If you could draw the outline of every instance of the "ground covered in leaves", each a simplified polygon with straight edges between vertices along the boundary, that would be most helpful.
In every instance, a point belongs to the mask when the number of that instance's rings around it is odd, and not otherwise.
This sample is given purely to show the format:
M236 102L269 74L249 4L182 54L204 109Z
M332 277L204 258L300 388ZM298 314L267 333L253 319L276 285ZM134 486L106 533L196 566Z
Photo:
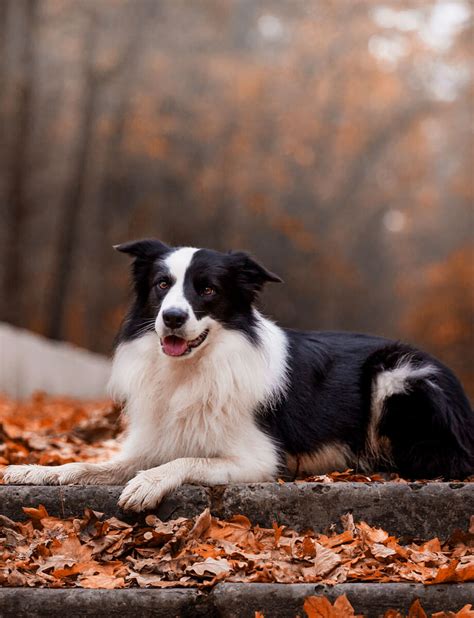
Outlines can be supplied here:
M275 523L268 529L253 525L243 514L228 521L213 518L207 510L195 519L181 518L164 522L154 515L148 515L142 524L129 524L87 509L81 518L61 519L49 516L44 507L34 505L25 509L27 521L13 521L0 514L0 586L18 586L64 588L195 587L207 590L219 582L319 583L332 584L347 582L410 582L427 584L474 581L474 520L468 532L456 532L448 539L431 539L405 544L382 529L374 528L363 522L354 522L349 514L342 519L343 533L329 530L326 534L300 533ZM50 465L79 461L104 460L117 451L124 427L119 410L108 401L85 402L37 394L28 401L21 403L0 397L0 465L31 463ZM344 595L331 604L325 597L307 597L304 608L308 618L351 616L356 614ZM303 479L320 482L408 482L395 476L387 477L375 474L369 477L349 470ZM474 617L472 609L467 606L455 614L442 612L434 616ZM426 614L416 601L409 613L410 618L423 618ZM401 618L401 613L389 610L385 618Z
M343 516L343 533L316 534L310 531L302 534L275 523L271 529L254 525L242 514L225 521L212 517L207 509L198 517L192 519L180 518L163 522L156 515L148 514L144 524L129 524L115 518L103 519L102 515L87 508L81 518L61 519L49 516L44 507L35 508L23 508L29 519L25 522L15 522L0 515L0 586L80 587L85 588L164 587L170 586L208 588L221 581L236 582L318 583L333 584L347 582L412 582L429 584L474 581L474 519L469 533L458 532L444 542L436 538L423 542L404 544L383 530L374 528L363 522L354 523L351 515Z
M52 397L38 392L31 399L21 402L0 396L0 465L15 464L28 464L53 465L79 461L88 461L105 460L118 450L119 444L116 437L123 431L120 410L109 401L90 401L86 402L64 397Z

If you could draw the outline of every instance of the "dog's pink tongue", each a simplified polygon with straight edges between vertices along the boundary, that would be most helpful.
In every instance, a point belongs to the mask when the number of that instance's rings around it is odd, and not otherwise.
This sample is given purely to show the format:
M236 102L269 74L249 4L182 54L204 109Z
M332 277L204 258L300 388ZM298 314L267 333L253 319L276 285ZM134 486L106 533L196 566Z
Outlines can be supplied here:
M186 352L188 347L185 339L175 336L168 336L163 339L163 349L166 354L172 356L181 356Z

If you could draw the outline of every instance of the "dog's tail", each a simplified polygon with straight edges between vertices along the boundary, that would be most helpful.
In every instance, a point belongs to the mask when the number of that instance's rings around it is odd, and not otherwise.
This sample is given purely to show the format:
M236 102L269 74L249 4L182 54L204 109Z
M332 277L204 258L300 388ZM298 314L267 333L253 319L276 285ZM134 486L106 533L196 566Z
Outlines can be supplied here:
M372 459L387 463L409 478L429 478L442 477L454 479L463 479L474 473L474 414L460 383L454 374L437 360L405 346L395 344L378 351L369 359L371 378L371 409L367 435L367 450Z

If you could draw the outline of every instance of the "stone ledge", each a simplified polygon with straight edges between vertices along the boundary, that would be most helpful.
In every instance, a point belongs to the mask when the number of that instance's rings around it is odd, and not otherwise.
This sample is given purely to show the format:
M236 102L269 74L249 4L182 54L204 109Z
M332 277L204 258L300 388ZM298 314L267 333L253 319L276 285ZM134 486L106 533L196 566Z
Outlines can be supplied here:
M454 529L467 529L470 517L474 512L474 483L416 483L408 484L386 483L382 484L346 483L325 484L321 483L261 483L211 487L183 486L165 499L155 512L164 520L180 516L193 517L209 507L214 515L224 518L240 513L247 515L253 523L270 527L274 521L301 530L311 528L317 531L325 531L329 525L339 522L340 516L350 511L356 520L363 520L372 525L382 527L390 533L398 536L428 539L437 536L445 539ZM122 488L117 486L30 486L0 485L0 513L14 519L25 518L21 507L43 504L52 516L79 516L86 507L129 521L140 521L140 516L121 511L116 504Z
M451 584L428 586L422 584L376 583L349 583L332 586L309 584L239 584L225 583L217 585L211 594L216 616L227 618L253 618L255 611L261 611L270 618L293 618L298 614L303 616L303 603L307 596L316 595L326 596L333 602L339 595L346 594L355 611L371 618L375 618L391 608L406 612L417 597L427 613L444 610L457 611L474 600L474 584Z
M419 584L377 584L373 583L341 584L332 587L311 584L239 584L221 583L210 592L201 592L194 589L135 589L113 590L0 588L0 618L16 618L20 616L30 616L50 618L78 618L101 615L105 612L108 617L140 616L144 618L169 618L176 616L187 618L201 617L218 618L253 618L257 609L272 618L293 618L298 614L303 615L302 609L305 597L312 595L326 595L332 600L345 593L357 612L362 613L370 618L374 618L390 608L406 612L413 601L419 598L426 612L445 611L457 611L474 599L474 584L450 584L431 586Z

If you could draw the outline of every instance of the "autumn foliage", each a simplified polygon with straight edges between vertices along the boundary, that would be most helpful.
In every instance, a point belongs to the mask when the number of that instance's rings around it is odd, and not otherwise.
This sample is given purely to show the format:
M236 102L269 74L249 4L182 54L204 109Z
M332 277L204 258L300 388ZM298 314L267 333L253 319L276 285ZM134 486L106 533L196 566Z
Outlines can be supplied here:
M436 538L428 541L405 544L381 529L374 528L363 522L354 523L350 514L342 518L343 532L330 531L326 534L300 533L274 522L272 529L254 525L243 515L237 515L227 521L212 517L208 509L194 519L180 518L163 522L156 515L148 514L144 524L128 524L113 517L106 519L99 513L86 509L82 517L63 519L50 516L42 505L23 509L29 521L15 522L0 514L0 584L10 586L80 587L84 588L167 587L171 586L208 588L221 581L236 582L322 583L329 584L348 582L415 582L428 584L474 581L474 527L467 534L457 533L444 542Z
M0 202L4 206L0 236L0 319L58 339L64 339L107 354L127 306L128 275L126 260L112 251L112 245L131 238L157 236L172 244L249 250L286 281L265 294L265 310L287 327L364 331L421 343L462 373L470 393L474 396L474 378L466 370L474 344L472 329L462 315L469 310L468 246L472 241L472 3L405 0L391 2L326 0L322 2L220 0L158 3L154 0L28 0L3 0L0 4L2 58L0 124L2 143ZM400 281L411 286L408 294L401 293ZM444 283L431 275L434 268L443 276Z
M194 519L180 518L164 522L151 513L144 521L132 524L86 509L81 517L62 519L50 516L41 504L23 508L28 521L12 521L0 514L0 584L8 586L34 586L98 588L193 586L208 588L221 581L242 582L320 582L330 584L346 582L415 582L427 584L474 581L474 521L469 532L456 532L448 539L417 540L406 544L384 530L372 527L364 522L354 522L350 513L342 517L342 530L335 525L320 535L312 531L298 532L275 522L271 529L252 524L243 513L227 521L212 517L208 509ZM21 403L3 398L0 404L0 463L59 464L71 461L104 459L118 449L121 413L108 402L83 402L37 394L30 400ZM349 470L308 478L313 481L331 483L348 481L370 483L386 482L388 478L375 474L369 477ZM319 601L309 601L312 613ZM346 601L339 601L334 611ZM396 482L407 482L397 477Z
M402 320L402 327L409 338L431 348L432 352L443 357L446 363L452 366L459 366L458 375L466 386L472 389L474 384L474 349L472 345L467 349L466 340L471 340L474 333L474 251L471 245L455 250L445 261L427 266L412 279L408 281L400 281L400 290L407 301L407 309Z
M4 397L0 397L0 465L27 463L36 463L42 465L57 465L77 461L93 461L106 459L119 449L116 438L123 429L120 419L120 411L109 401L81 401L65 397L52 397L39 392L29 399L22 402Z

